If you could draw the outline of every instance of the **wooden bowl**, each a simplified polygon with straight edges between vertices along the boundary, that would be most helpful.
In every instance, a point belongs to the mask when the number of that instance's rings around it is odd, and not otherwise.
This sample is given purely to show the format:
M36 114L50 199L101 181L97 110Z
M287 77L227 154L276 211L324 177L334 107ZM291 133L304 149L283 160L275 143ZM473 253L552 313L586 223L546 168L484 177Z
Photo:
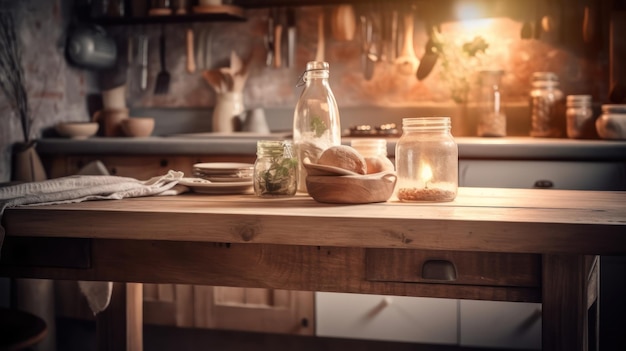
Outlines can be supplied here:
M85 139L90 137L96 134L99 128L99 124L95 122L61 122L55 125L55 129L59 135L70 138L75 139Z
M147 137L151 135L154 129L155 123L154 118L148 117L131 117L122 120L121 125L122 130L125 136L132 137Z
M397 178L395 172L391 171L377 173L364 175L346 175L342 176L322 175L308 175L306 178L307 191L312 198L319 202L325 203L348 204L359 204L381 202L385 202L392 196Z

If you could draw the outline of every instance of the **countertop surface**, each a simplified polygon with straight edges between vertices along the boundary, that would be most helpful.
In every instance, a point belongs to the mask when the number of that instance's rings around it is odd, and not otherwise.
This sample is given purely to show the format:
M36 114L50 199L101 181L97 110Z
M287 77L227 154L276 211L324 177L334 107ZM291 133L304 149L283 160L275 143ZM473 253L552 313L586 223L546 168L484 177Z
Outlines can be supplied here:
M42 154L101 154L174 155L256 155L256 140L265 139L281 140L290 138L289 133L275 133L268 135L262 135L247 133L237 133L224 135L207 133L159 137L135 138L117 138L95 137L83 140L78 140L59 138L45 138L38 141L37 149ZM466 159L528 159L539 160L543 159L574 160L626 160L626 141L557 139L522 137L489 138L469 137L454 138L459 147L459 157ZM397 138L387 138L388 154L393 157ZM353 138L343 137L341 142L348 145Z

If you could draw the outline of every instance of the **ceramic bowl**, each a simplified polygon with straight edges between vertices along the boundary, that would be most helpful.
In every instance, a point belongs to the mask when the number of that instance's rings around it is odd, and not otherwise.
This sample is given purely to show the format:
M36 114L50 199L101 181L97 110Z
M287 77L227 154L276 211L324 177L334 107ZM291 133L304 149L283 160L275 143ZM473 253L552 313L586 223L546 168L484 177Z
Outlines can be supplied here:
M148 117L131 117L121 120L121 126L122 130L125 136L132 137L147 137L151 135L154 129L155 123L154 118Z
M55 127L55 129L59 135L70 138L75 139L85 139L90 137L96 134L99 128L99 124L95 122L59 122Z
M348 204L359 204L381 202L385 202L392 196L397 178L396 173L391 171L362 175L308 175L306 178L307 191L312 198L319 202L325 203Z

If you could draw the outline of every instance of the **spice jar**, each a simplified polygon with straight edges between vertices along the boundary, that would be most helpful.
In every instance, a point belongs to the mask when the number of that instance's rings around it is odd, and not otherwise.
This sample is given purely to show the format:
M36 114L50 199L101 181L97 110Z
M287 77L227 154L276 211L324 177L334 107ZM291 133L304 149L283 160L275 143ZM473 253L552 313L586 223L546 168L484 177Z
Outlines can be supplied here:
M567 108L566 111L567 136L570 138L580 138L593 136L593 131L595 127L595 122L593 119L593 112L591 106L591 95L568 95L566 99Z
M261 140L257 142L257 158L254 167L254 173L253 182L255 194L260 197L287 197L295 195L297 188L297 160L292 153L290 141L271 141Z
M302 77L305 86L295 107L293 126L293 138L294 146L299 162L299 179L298 183L299 191L306 192L306 170L301 163L308 158L310 162L316 163L322 152L332 146L341 144L341 134L339 110L334 96L329 84L329 63L319 61L312 61L307 63L305 72ZM303 85L299 82L298 86Z
M505 72L501 70L484 70L480 72L480 89L479 112L479 118L477 131L477 135L483 137L502 137L506 136L506 115L502 107L500 86L502 76Z
M534 137L560 137L565 124L564 97L563 92L558 88L559 84L558 78L556 74L552 72L534 72L532 78L532 89L530 93L531 123L531 128L530 135Z
M420 118L403 118L403 133L396 145L395 157L397 174L396 195L400 201L409 202L429 201L434 202L443 202L455 200L458 188L458 148L450 132L451 122L449 117L424 117Z

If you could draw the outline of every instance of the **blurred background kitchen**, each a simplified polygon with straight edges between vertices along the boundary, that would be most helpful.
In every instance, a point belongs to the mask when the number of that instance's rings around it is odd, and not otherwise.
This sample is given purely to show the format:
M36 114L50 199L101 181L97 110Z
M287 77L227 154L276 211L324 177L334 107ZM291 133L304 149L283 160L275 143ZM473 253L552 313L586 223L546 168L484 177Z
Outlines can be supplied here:
M507 136L528 136L531 124L528 105L532 72L549 71L556 73L564 95L591 94L595 117L600 115L600 104L621 102L619 53L623 48L623 41L611 40L610 25L619 27L622 2L607 0L569 2L553 0L519 1L430 2L420 1L358 2L341 6L335 1L262 1L240 0L220 13L193 13L198 2L170 0L164 5L148 2L84 0L66 1L16 1L2 0L2 10L14 14L17 36L22 52L23 81L30 108L30 139L56 135L51 128L60 121L89 121L95 111L102 107L100 92L125 86L125 102L134 115L150 115L157 118L153 135L181 132L210 131L211 111L216 101L216 92L203 77L203 72L229 66L232 51L245 63L247 78L242 90L245 110L264 108L271 130L290 130L293 112L300 90L296 85L307 61L315 59L320 44L324 49L323 56L331 66L330 82L339 105L343 128L364 124L377 125L400 121L401 117L435 114L450 115L456 122L455 136L476 135L476 115L470 112L460 119L459 98L452 85L467 83L468 94L460 98L470 107L478 101L478 72L482 70L501 70L500 93L507 120ZM10 180L11 145L23 139L19 117L4 94L0 98L2 113L0 180ZM68 39L86 33L90 40L112 40L115 45L99 45L93 55L70 59L67 47ZM165 34L166 69L170 74L169 91L164 94L155 94L155 85L160 68L159 53L162 28ZM434 35L447 50L447 54L428 58L428 42ZM432 72L420 80L415 76L420 59L433 66ZM486 46L469 57L464 47L478 39ZM167 14L150 16L151 6L169 6ZM413 66L408 73L402 69L401 61L408 57ZM281 46L280 50L270 47L279 27L282 34L272 44ZM362 23L371 23L371 36L363 32ZM287 33L293 30L295 40L290 49ZM143 66L147 67L145 83L141 83ZM321 39L318 23L321 16L323 23ZM563 121L561 137L567 138ZM597 138L593 132L586 137Z
M150 139L181 133L211 132L214 109L222 90L240 90L244 112L262 110L272 133L291 131L293 111L302 88L297 86L307 62L321 57L330 63L330 83L339 106L342 127L347 137L359 126L400 125L403 117L442 115L452 117L454 137L477 137L482 99L480 77L495 77L507 128L500 136L527 138L514 145L531 144L531 110L529 102L533 72L554 72L563 95L590 95L592 113L578 135L567 133L565 113L559 114L552 140L579 139L564 158L571 161L588 140L601 139L594 125L603 104L623 104L625 74L621 64L625 58L626 3L622 0L511 0L439 1L235 0L229 3L196 1L66 0L0 0L0 13L13 16L14 42L0 42L4 75L22 83L29 108L12 94L0 94L0 182L11 181L14 146L29 140L38 143L39 152L51 158L44 145L61 147L61 157L82 148L102 158L97 149L115 138L101 127L94 144L79 140L61 145L48 140L65 140L54 127L61 122L88 122L108 103L129 108L128 116L149 116L156 121ZM396 327L364 329L348 337L334 322L336 315L317 327L320 338L301 339L298 335L249 334L227 331L213 320L189 321L189 315L176 314L178 301L188 301L191 293L198 302L234 293L215 293L208 287L146 285L143 298L153 304L146 308L145 349L192 349L201 342L223 349L301 349L305 350L358 348L363 350L416 349L413 343L397 337L393 343L357 339L383 339L375 333L393 332ZM434 351L484 347L536 349L540 347L540 305L492 304L487 307L480 301L463 301L473 317L461 320L458 301L416 300L424 316L431 328L437 318L445 326L429 332L421 342ZM607 190L624 189L624 172L623 143L616 143L615 151L594 159L587 148L575 168L563 168L565 163L536 162L543 168L558 169L562 179L584 182L583 188ZM62 318L56 337L63 349L85 350L93 346L94 325L82 323L91 316L84 300L60 281L57 287L57 313L76 318ZM160 155L169 153L158 148L159 156L147 157L137 150L126 175L141 177L145 167L138 159L156 164L149 172L161 172L177 163L161 161ZM503 312L495 324L504 326L497 340L485 340L483 330L475 326L487 309ZM510 163L492 169L512 168L498 184L491 168L474 179L494 183L487 186L510 186L518 174L532 173L524 163L513 169ZM12 48L19 48L22 76L5 64ZM313 335L313 320L298 319L300 334ZM9 304L9 283L4 279L0 288L0 304ZM235 317L223 319L245 331L270 323L240 325ZM211 329L165 328L161 325L196 326L214 324ZM624 310L622 297L616 297L610 306L617 311ZM328 311L334 312L346 302L332 302ZM597 175L608 169L613 183ZM541 152L523 156L522 160L541 158ZM86 163L78 162L62 171L78 169ZM242 71L238 84L228 78ZM459 330L461 323L471 339L466 339ZM606 161L612 167L603 169L598 161ZM320 308L324 295L319 295L315 303ZM625 126L618 139L626 139L626 121ZM403 324L401 312L392 319ZM355 295L346 299L365 304ZM161 64L160 50L164 52L165 70ZM377 306L379 297L372 296L370 302ZM458 141L466 144L481 143L475 140ZM47 349L54 349L54 339L50 339ZM519 325L528 327L519 334ZM255 159L252 151L246 160ZM462 186L475 186L466 181Z

